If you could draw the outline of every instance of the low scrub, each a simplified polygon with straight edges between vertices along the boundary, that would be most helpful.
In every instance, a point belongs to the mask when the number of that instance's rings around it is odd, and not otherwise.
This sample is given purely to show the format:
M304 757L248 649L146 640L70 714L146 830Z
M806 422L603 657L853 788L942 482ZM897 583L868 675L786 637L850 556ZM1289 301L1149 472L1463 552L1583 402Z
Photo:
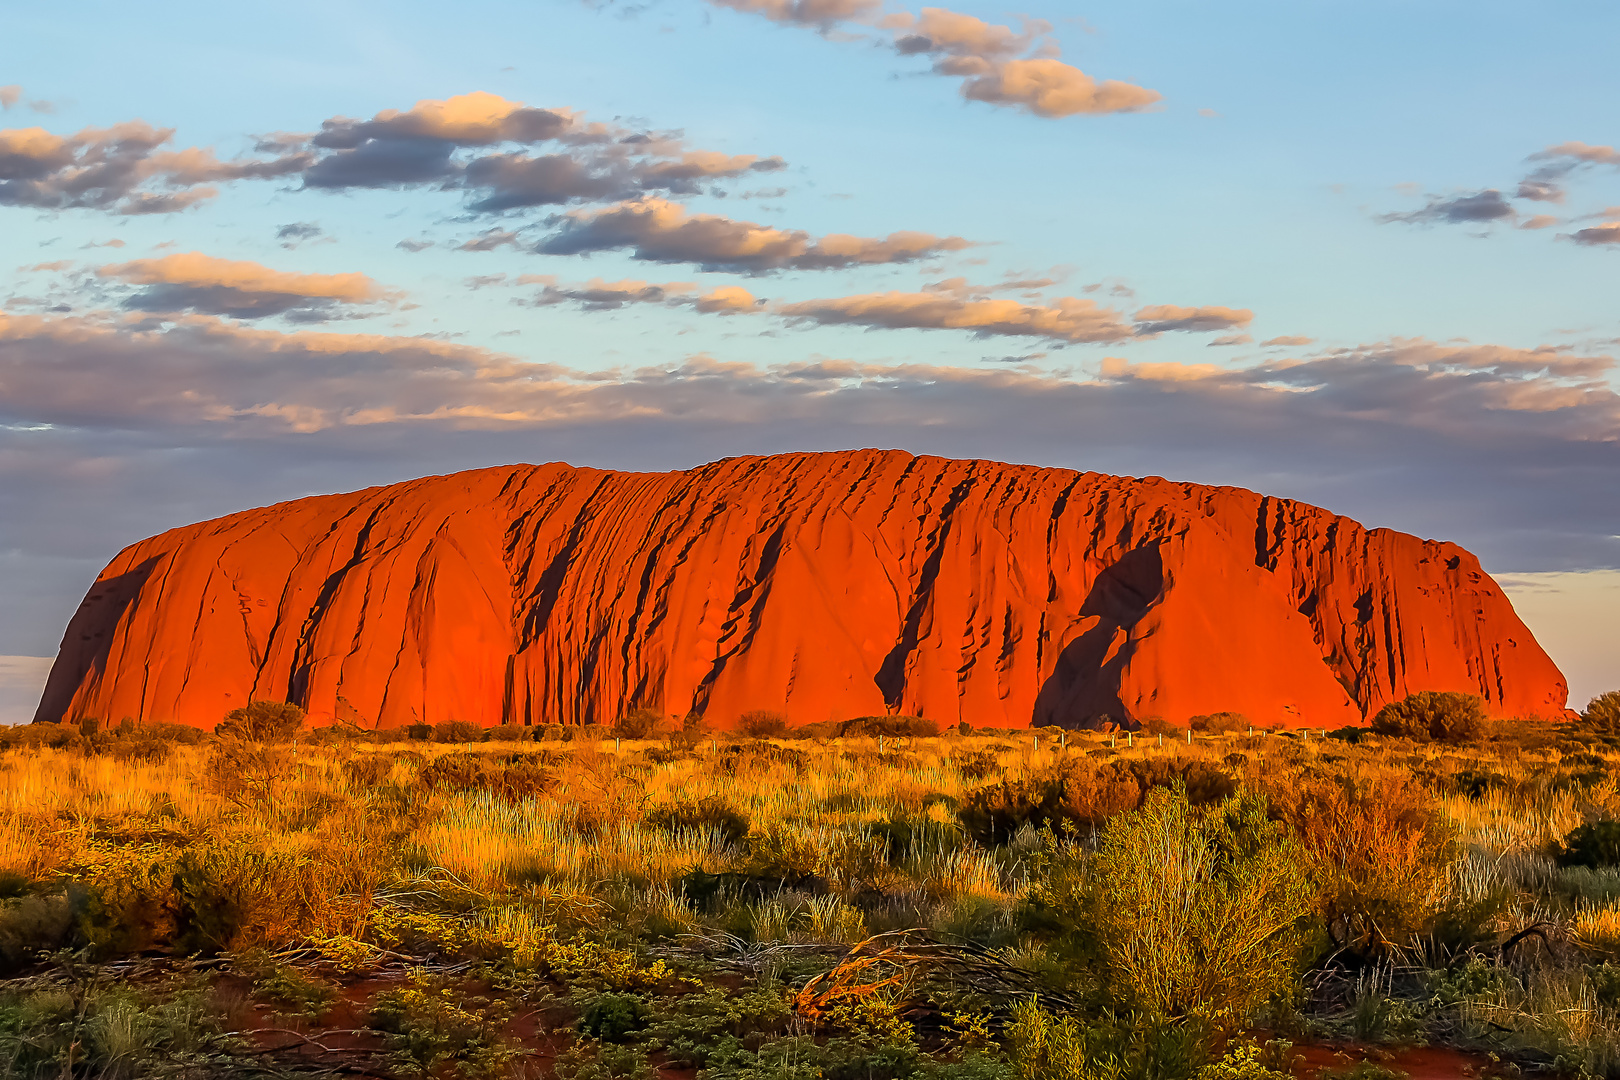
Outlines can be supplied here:
M434 758L420 769L416 780L428 791L453 793L484 792L504 802L514 803L540 795L550 787L555 778L553 771L523 754L497 755L474 753L455 753Z
M1420 742L1435 742L1461 744L1477 742L1487 734L1488 724L1483 699L1476 695L1463 693L1422 691L1408 695L1403 700L1385 705L1373 718L1372 731L1382 735L1404 737Z

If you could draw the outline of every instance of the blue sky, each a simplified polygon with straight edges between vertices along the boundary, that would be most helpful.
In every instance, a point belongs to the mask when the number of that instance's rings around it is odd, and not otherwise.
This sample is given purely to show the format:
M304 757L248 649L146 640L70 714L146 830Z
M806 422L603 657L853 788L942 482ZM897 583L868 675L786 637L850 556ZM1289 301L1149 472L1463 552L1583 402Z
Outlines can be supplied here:
M46 657L87 583L118 547L163 528L265 502L496 462L553 459L628 468L682 467L727 454L872 445L1245 486L1319 503L1367 522L1465 543L1527 600L1520 605L1584 696L1620 683L1613 641L1620 538L1620 405L1610 358L1620 346L1620 165L1613 5L1149 3L924 9L860 0L671 0L642 4L545 0L523 4L281 4L274 20L242 4L76 5L9 11L1 53L0 253L0 612L0 655ZM310 139L398 111L388 132L470 96L496 118L524 107L567 117L575 141L464 135L452 145L415 135L387 146L450 155L432 181L375 169L364 186L320 187L346 149ZM663 262L634 257L634 246L559 255L598 214L644 227L652 214L737 225L812 253L795 261L704 263L671 239ZM603 180L592 196L498 211L476 209L494 165L546 155L577 160ZM125 193L74 192L70 174L110 137L84 132L137 122L172 131ZM1032 59L1060 78L1123 86L1067 116L1018 93L1016 77ZM869 241L863 260L807 270L831 233ZM657 188L649 168L726 161L730 173ZM31 694L19 660L0 667L0 707ZM163 156L191 148L212 152L199 180ZM142 195L191 203L168 213L128 213ZM492 229L511 237L489 251L456 250ZM269 178L230 178L244 161L276 163ZM1555 199L1514 197L1539 174ZM1017 48L986 49L1002 26Z

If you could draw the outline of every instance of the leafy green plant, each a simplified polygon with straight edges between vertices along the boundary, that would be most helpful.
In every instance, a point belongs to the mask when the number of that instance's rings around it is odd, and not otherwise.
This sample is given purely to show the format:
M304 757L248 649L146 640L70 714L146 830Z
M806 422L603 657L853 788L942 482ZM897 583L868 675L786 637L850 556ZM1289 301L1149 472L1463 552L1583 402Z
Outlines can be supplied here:
M1310 891L1301 850L1286 828L1268 818L1266 800L1247 794L1205 811L1191 806L1181 790L1156 789L1141 810L1122 815L1110 824L1093 862L1092 916L1116 999L1132 1003L1152 1015L1230 1023L1245 1017L1274 995L1286 992L1304 939L1303 919L1309 912Z
M627 1036L643 1029L648 1021L649 1010L645 1001L638 995L608 992L592 995L583 1009L579 1024L580 1030L595 1039L615 1043L624 1041Z
M367 1019L370 1025L385 1034L384 1042L395 1070L405 1076L424 1077L450 1073L473 1080L504 1075L523 1051L505 1038L503 1029L511 1014L505 1003L467 994L419 969L411 973L409 986L377 994Z

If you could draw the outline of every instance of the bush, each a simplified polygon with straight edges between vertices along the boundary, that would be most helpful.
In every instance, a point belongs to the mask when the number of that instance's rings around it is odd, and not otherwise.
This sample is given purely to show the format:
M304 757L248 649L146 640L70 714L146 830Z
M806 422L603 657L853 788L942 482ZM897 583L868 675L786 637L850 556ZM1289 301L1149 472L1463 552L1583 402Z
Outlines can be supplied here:
M254 701L241 708L231 711L215 729L217 735L255 742L273 742L288 739L297 733L305 721L304 709L290 702Z
M208 759L204 772L205 785L215 794L240 806L267 805L275 801L283 783L290 777L295 762L287 748L239 743L229 743L218 747Z
M1242 714L1225 711L1190 717L1189 726L1194 732L1209 733L1230 733L1240 731L1246 731L1252 726L1252 722Z
M530 741L533 737L533 729L520 724L504 724L484 730L485 738L489 741L511 742Z
M483 742L485 729L478 725L464 721L448 721L433 726L433 741L446 744Z
M516 803L540 794L549 788L554 778L551 771L522 753L503 756L472 753L445 754L425 765L418 774L418 780L428 791L461 792L484 791L507 803Z
M69 896L59 895L27 895L6 901L0 907L0 969L10 972L33 962L41 951L53 951L68 945L74 929L75 917Z
M1142 808L1111 821L1094 860L1094 880L1103 884L1092 893L1094 922L1116 999L1131 1002L1154 1017L1195 1017L1224 1024L1243 1020L1274 995L1286 990L1303 941L1301 929L1312 896L1297 843L1284 826L1268 819L1265 799L1247 795L1204 810L1191 805L1181 791L1159 789L1151 792Z
M1566 867L1579 866L1597 868L1620 866L1620 821L1602 820L1580 826L1570 832L1556 850L1555 857L1559 864Z
M939 735L939 725L934 721L921 717L896 715L859 717L845 721L840 725L839 735L845 737L935 737Z
M644 707L632 710L617 720L613 727L613 736L624 739L645 739L654 735L663 718L659 712Z
M1458 744L1478 741L1485 735L1488 724L1483 701L1478 695L1453 692L1420 691L1409 695L1401 701L1385 705L1372 720L1372 731L1382 735L1406 737L1419 742L1433 741Z
M786 716L779 712L761 710L745 712L740 717L739 728L745 734L753 738L781 737L787 733L789 726Z
M354 787L372 787L382 783L391 773L395 761L392 757L384 754L370 753L344 762L342 768L347 781Z
M1138 808L1150 790L1180 785L1192 803L1202 805L1221 801L1233 794L1238 785L1225 772L1201 760L1179 761L1165 757L1127 762L1113 761L1100 764L1066 764L970 791L965 795L957 818L969 835L982 844L1004 843L1025 826L1039 828L1066 824L1095 829L1119 813Z
M745 813L730 803L717 797L710 797L694 802L677 802L649 811L645 819L649 825L672 832L691 830L713 829L724 844L738 845L749 832L750 820Z
M621 1042L629 1035L643 1029L647 1023L649 1011L643 999L633 994L607 992L596 995L583 1010L579 1024L581 1031L594 1038L609 1042Z
M1620 689L1601 694L1593 698L1581 714L1581 719L1593 732L1610 735L1620 735Z
M1454 831L1439 816L1422 785L1407 777L1384 777L1361 781L1347 778L1273 786L1269 793L1276 814L1292 827L1310 858L1318 892L1316 907L1334 944L1366 959L1406 945L1427 926L1438 907L1436 899L1446 883L1455 848Z

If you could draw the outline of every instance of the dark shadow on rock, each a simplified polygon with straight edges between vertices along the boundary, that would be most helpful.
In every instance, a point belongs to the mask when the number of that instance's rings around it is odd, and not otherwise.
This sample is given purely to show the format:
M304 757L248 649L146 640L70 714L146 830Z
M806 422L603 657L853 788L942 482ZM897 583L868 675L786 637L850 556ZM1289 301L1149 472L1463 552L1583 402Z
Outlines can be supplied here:
M70 620L46 684L33 722L60 723L71 704L74 694L94 671L98 675L105 670L116 627L126 611L137 598L160 558L154 555L130 571L95 583ZM121 718L109 717L103 719L115 722Z
M1031 720L1033 726L1056 726L1070 729L1095 728L1111 720L1128 728L1139 726L1134 718L1128 717L1118 692L1121 672L1135 649L1129 633L1164 590L1163 558L1157 544L1134 549L1098 575L1080 610L1081 619L1094 622L1061 651L1051 675L1045 680L1037 696Z

